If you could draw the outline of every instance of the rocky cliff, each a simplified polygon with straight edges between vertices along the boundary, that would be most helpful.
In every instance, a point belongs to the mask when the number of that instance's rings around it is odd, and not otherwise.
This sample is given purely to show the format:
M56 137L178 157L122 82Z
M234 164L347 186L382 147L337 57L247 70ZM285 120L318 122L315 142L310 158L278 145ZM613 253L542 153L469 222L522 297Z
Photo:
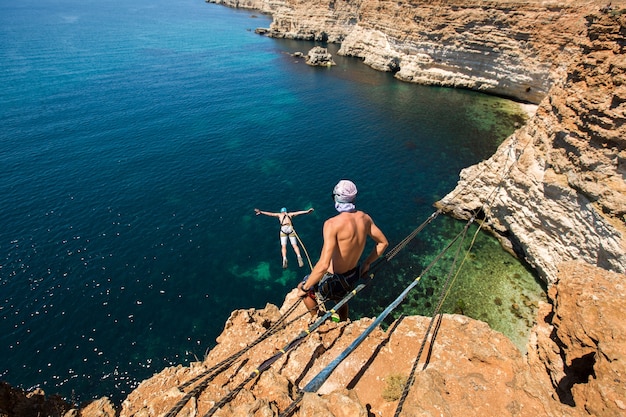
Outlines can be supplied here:
M232 7L258 9L271 14L274 19L269 29L269 36L340 43L340 54L360 58L375 69L393 72L399 79L416 83L468 88L539 104L555 81L562 75L573 58L580 53L580 45L573 41L586 33L586 23L582 16L599 9L600 5L583 1L516 1L500 0L471 2L466 0L436 1L413 0L409 1L362 0L356 1L328 0L296 1L256 0L207 0Z
M559 262L578 259L605 269L622 273L626 271L626 64L624 37L626 24L626 15L600 11L584 16L587 28L583 36L576 38L580 51L571 61L564 76L558 79L529 122L504 142L492 158L463 171L457 187L438 204L459 217L467 217L471 211L481 210L490 228L508 245L531 264L548 283L556 281Z
M626 306L624 275L626 267L626 58L626 16L623 3L566 2L466 1L433 2L252 0L235 2L227 0L223 4L260 10L273 15L270 35L341 42L341 53L361 57L365 63L412 82L471 88L539 104L534 116L503 144L492 158L462 172L458 186L437 205L462 219L476 212L509 249L532 264L549 285L549 302L542 305L528 344L528 354L522 355L509 340L482 323L462 316L404 317L385 330L376 329L334 371L316 394L305 393L294 416L391 416L401 405L401 415L609 416L626 415L626 329L620 317ZM232 313L216 346L202 362L166 369L139 385L116 412L106 398L72 411L40 393L21 393L0 387L0 415L133 416L164 416L188 395L177 416L205 415L222 397L233 396L214 412L216 416L275 416L287 409L302 388L370 325L371 319L345 323L326 322L291 349L289 343L309 325L309 319L291 292L280 309L269 304L264 310L239 310ZM239 356L209 382L203 378L187 387L181 385L254 342L293 305L299 307L290 314L288 324ZM404 384L417 357L420 361L407 392ZM255 372L271 357L277 358L262 372Z
M582 262L561 263L558 283L550 287L549 302L541 305L537 323L528 344L528 354L524 355L503 335L490 329L485 323L457 315L400 318L385 331L377 328L338 366L316 393L305 393L291 415L315 417L403 416L569 416L617 416L626 414L626 326L623 321L609 319L621 315L626 307L626 289L619 274L607 272ZM329 321L303 338L298 339L309 324L309 316L293 291L287 296L281 310L271 304L260 310L237 310L232 313L216 346L202 362L168 368L141 383L124 401L119 412L104 397L79 409L73 409L44 399L41 392L7 395L0 390L0 411L2 415L26 417L43 415L72 417L225 416L257 417L282 415L299 397L297 387L305 386L336 358L372 323L372 319L337 323ZM290 309L285 327L251 346ZM226 363L218 373L211 371L220 363ZM404 383L411 374L414 381L410 384Z

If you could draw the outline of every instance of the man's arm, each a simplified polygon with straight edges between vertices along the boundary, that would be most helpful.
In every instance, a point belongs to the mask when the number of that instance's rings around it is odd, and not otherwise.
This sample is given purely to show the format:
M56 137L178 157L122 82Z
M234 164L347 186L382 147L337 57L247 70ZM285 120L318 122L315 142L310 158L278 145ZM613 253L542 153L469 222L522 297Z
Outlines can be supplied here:
M383 255L385 250L388 246L388 241L386 237L380 229L379 229L372 220L369 235L376 243L376 245L363 263L361 269L361 274L364 275L368 271L371 264L373 262L381 256Z
M337 231L331 222L327 220L324 224L323 231L323 237L324 241L321 253L320 258L314 267L307 280L304 284L298 286L300 297L306 296L306 292L301 290L304 286L308 291L313 285L317 284L328 270L330 266L333 254L337 246Z

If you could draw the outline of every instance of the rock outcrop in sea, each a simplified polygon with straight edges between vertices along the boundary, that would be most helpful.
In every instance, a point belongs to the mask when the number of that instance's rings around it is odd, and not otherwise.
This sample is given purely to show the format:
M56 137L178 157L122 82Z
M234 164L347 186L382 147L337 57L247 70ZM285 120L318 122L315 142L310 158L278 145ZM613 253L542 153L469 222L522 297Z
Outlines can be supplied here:
M626 305L626 8L625 2L571 1L372 1L214 0L227 6L254 9L271 14L274 20L264 33L270 36L341 43L340 54L360 57L366 64L409 82L473 89L539 105L533 117L502 144L493 157L463 171L457 187L436 206L461 219L478 213L486 226L512 252L532 265L548 286L548 302L542 304L524 355L503 335L490 329L485 323L458 315L401 318L386 330L375 329L329 377L317 393L305 393L293 416L392 416L401 405L401 415L586 416L614 416L626 414L626 327L620 317ZM203 416L218 403L214 416L275 416L285 411L298 397L298 391L335 358L372 323L372 319L338 323L326 322L292 348L285 349L309 324L308 316L298 304L284 327L246 351L194 396L187 394L205 378L183 389L182 385L255 341L298 301L293 291L280 308L269 304L264 310L234 310L216 344L204 361L165 369L134 389L116 412L105 398L71 411L52 401L59 416L164 416L186 395L190 397L176 415ZM43 393L3 393L0 397L0 412L11 416L16 403L25 417L28 404L44 407ZM404 401L400 402L405 379L411 375L414 379ZM273 356L276 361L257 375L256 370ZM415 373L409 372L419 355ZM232 395L222 406L218 401Z
M336 65L331 55L326 48L317 46L308 51L306 58L306 64L313 66L323 66L328 67Z

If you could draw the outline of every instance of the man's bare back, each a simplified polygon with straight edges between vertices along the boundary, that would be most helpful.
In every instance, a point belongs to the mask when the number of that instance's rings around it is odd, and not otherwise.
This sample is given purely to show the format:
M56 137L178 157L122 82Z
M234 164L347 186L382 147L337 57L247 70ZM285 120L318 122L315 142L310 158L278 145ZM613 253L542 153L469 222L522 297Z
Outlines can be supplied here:
M367 239L372 233L372 227L373 223L369 215L361 211L341 213L325 222L324 231L328 230L329 238L335 240L336 244L335 249L332 253L331 262L327 272L332 272L343 273L350 270L356 266L365 247Z

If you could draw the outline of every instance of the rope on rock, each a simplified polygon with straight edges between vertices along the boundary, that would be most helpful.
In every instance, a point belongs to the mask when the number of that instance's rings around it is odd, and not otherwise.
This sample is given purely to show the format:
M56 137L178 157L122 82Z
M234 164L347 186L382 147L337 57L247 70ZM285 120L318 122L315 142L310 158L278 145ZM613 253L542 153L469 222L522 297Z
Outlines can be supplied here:
M435 308L422 342L417 356L414 361L394 414L394 417L399 417L409 392L415 380L415 374L420 359L434 323L436 322L435 331L431 340L431 346L434 342L435 336L441 323L442 316L440 310L444 301L457 278L464 264L468 258L472 248L481 229L484 223L481 222L476 231L461 263L451 282L450 280L452 269L442 288L442 292L436 308ZM480 211L485 212L483 208L492 206L495 201L496 192L502 187L504 181L520 158L522 153L515 155L510 166L504 165L500 176L500 180L485 200L489 204L484 204L473 212L472 221ZM477 174L466 187L479 177ZM511 155L513 143L507 151ZM458 254L458 249L455 258L455 264ZM426 369L427 363L425 363L423 369Z
M409 391L414 381L415 373L419 360L427 343L428 336L430 335L432 327L437 317L438 321L437 330L441 320L440 310L452 284L456 279L461 268L467 257L468 251L463 261L457 270L453 280L451 280L453 273L469 227L476 217L474 215L466 224L462 232L462 237L459 243L451 266L445 281L440 292L439 298L424 336L418 353L403 389L398 405L395 412L394 417L398 417L401 411ZM477 235L475 234L471 246ZM432 338L431 343L435 340Z
M367 336L406 296L411 289L420 281L421 277L436 263L458 238L463 237L458 247L453 263L441 292L439 300L423 341L418 358L414 363L414 368L416 367L436 317L439 316L438 327L440 323L440 316L439 312L444 301L447 296L452 285L457 278L463 264L466 260L478 234L482 227L482 223L478 228L467 252L452 281L450 280L469 226L473 223L480 210L476 210L467 222L462 232L453 239L449 244L407 288L383 312L358 338L325 368L308 383L297 395L291 404L281 413L278 417L288 417L297 409L305 392L316 392L335 369ZM428 223L441 213L443 209L439 209L422 225L398 245L396 250L389 251L387 255L389 261L400 250ZM504 180L508 175L521 156L522 152L513 156L513 163L507 168L505 163L500 182L490 194L486 200L495 199L495 192L501 187ZM483 173L479 172L460 190L455 193L453 198L471 185ZM409 378L403 391L404 398L399 405L403 403L414 378ZM512 153L513 143L505 152ZM401 410L401 405L397 411Z
M334 307L327 311L305 330L275 354L266 360L256 369L242 382L216 403L203 417L210 417L220 408L232 400L245 386L249 382L271 367L280 357L289 352L299 345L307 336L313 332L339 309L364 288L365 288L374 277L375 271L382 265L383 261L390 261L402 249L427 225L435 219L438 215L442 212L438 210L429 216L430 217L414 230L397 245L391 250L373 263L370 269L368 277L364 282L358 285L341 299ZM174 415L169 413L165 417L174 417L182 408L191 396L187 399L183 398L180 402L184 401L183 405L176 410ZM206 381L206 383L201 385L195 395L204 390L210 381Z
M458 235L451 240L448 244L431 262L416 279L412 281L398 297L386 307L384 311L339 355L332 361L309 382L303 389L299 391L296 397L293 401L278 417L288 417L297 409L302 398L305 392L316 392L323 384L340 363L351 354L374 329L378 327L383 320L402 302L407 295L420 281L422 276L428 272L443 256L454 244L459 238L463 238L459 245L461 247L468 228L475 218L472 218ZM396 254L392 254L389 259L390 259Z
M284 348L275 355L267 360L249 376L247 380L239 386L237 390L230 393L213 407L206 416L210 416L221 407L231 400L243 387L248 382L270 367L279 357L296 347L306 336L314 331L333 314L366 286L374 277L374 271L382 265L383 261L390 261L422 230L438 216L443 211L437 210L431 214L428 218L408 235L396 246L372 264L368 278L365 282L358 285L331 309L327 311L311 326L300 334ZM239 351L198 375L177 387L182 390L201 380L203 380L178 401L168 412L164 417L175 417L192 397L196 397L205 390L213 379L251 349L275 333L286 318L297 306L301 300L297 300L276 322L254 341ZM307 258L311 262L308 253L304 248ZM428 270L434 264L431 264L424 272ZM303 242L298 238L304 249ZM436 260L443 254L442 252Z
M337 366L359 346L362 342L406 297L409 292L420 282L422 276L435 265L438 261L460 237L464 238L467 230L473 219L467 222L466 226L446 247L416 279L412 281L398 297L383 310L375 320L338 356L311 380L302 390L306 392L316 392L327 379Z
M181 391L198 381L202 380L200 383L179 400L168 412L164 417L175 417L190 399L199 395L215 377L228 368L238 359L254 347L278 331L285 319L294 311L301 301L300 298L271 326L255 340L234 354L226 358L215 365L177 387Z
M216 403L203 417L208 417L214 414L218 409L222 407L234 398L239 391L249 382L263 372L270 368L273 363L277 361L280 357L289 352L299 345L306 337L312 333L325 322L328 318L366 286L367 285L362 283L349 293L332 308L319 318L305 330L301 332L291 341L275 354L268 358L241 383L234 389Z

